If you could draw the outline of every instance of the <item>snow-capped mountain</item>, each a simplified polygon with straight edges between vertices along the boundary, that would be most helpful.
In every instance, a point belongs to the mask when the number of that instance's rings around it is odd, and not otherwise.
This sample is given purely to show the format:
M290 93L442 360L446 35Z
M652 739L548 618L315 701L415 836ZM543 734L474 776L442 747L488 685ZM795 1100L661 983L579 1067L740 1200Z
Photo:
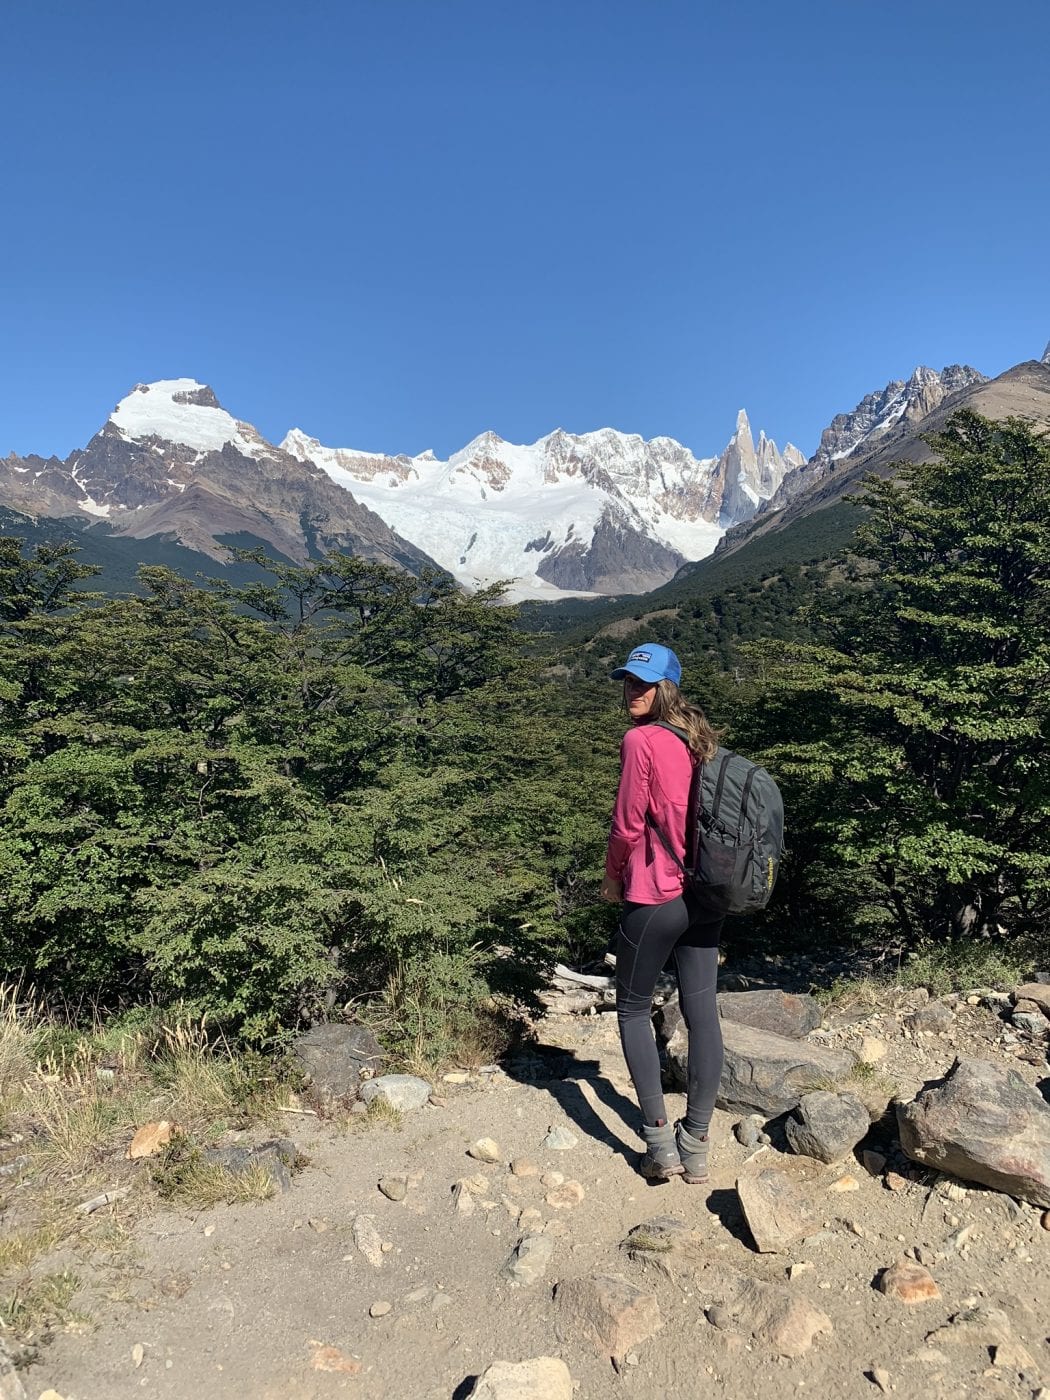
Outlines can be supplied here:
M63 460L32 457L0 459L0 505L41 516L87 516L131 537L166 536L221 561L228 557L223 541L250 536L287 558L301 560L334 549L395 561L410 569L435 562L471 588L511 579L510 598L644 591L669 579L684 561L706 557L729 526L750 516L804 458L793 446L781 453L763 434L755 445L745 413L739 415L734 436L720 457L696 458L674 439L631 436L609 429L575 436L559 429L529 446L514 445L487 431L444 462L430 453L408 458L329 448L296 429L278 447L222 407L211 388L189 378L136 385L85 448Z
M404 536L423 543L427 551L464 584L474 588L499 579L513 579L512 596L535 597L560 592L636 592L667 580L683 562L708 555L728 526L749 517L804 457L790 443L782 455L764 433L755 447L746 414L741 411L733 438L721 456L698 459L676 440L663 436L648 441L610 429L577 435L559 429L529 445L510 444L490 430L445 461L428 452L417 456L386 456L326 446L296 428L284 438L281 447L301 460L315 462Z
M434 561L399 536L316 466L305 463L267 442L251 425L235 419L221 407L212 389L189 378L138 385L118 405L86 447L65 459L11 456L0 460L0 503L34 516L67 517L85 514L103 521L118 534L141 538L163 535L222 562L229 556L220 539L248 535L288 558L304 559L317 550L338 549L416 569Z

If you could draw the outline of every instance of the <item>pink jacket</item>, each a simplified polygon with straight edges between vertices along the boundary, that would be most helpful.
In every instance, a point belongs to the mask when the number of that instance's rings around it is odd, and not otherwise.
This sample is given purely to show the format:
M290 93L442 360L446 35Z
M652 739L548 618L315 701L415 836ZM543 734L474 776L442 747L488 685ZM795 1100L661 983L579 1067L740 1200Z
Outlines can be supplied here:
M631 903L658 904L678 897L684 888L684 877L660 841L646 824L646 812L651 813L671 842L673 849L684 861L686 816L693 765L689 750L676 735L653 724L636 725L625 734L621 746L621 773L607 850L606 872L611 878L623 880L623 898Z

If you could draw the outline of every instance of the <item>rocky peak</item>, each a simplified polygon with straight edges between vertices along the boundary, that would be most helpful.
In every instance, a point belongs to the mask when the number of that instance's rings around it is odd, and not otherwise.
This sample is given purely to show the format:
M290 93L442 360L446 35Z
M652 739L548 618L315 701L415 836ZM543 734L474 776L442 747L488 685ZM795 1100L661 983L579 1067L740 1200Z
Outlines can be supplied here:
M756 450L748 417L742 408L738 413L734 435L718 460L715 470L715 479L721 485L721 497L718 512L718 522L725 528L751 517L762 502L768 499L776 492L788 471L797 463L789 460L780 453L775 442L761 432ZM788 446L794 458L802 458L797 449Z
M810 462L826 465L849 455L862 447L866 449L901 425L918 421L928 415L948 396L975 384L985 382L987 377L968 365L951 365L938 372L927 366L918 366L907 381L892 380L882 389L866 395L850 413L837 415L823 432L818 448Z
M172 394L172 400L176 403L193 405L221 410L221 406L212 388L206 385L199 385L192 389L177 391ZM137 386L148 391L149 386Z
M1050 366L1050 342L1049 340L1046 347L1044 350L1040 363Z

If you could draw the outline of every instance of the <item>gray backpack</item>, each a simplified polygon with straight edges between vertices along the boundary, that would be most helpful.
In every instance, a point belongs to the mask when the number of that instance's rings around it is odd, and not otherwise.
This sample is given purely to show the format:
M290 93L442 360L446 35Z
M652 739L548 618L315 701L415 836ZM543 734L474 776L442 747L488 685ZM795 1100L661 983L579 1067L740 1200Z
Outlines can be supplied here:
M647 822L686 877L687 884L702 909L713 917L757 912L767 904L774 886L783 849L783 804L779 789L765 769L720 746L711 761L695 764L690 789L686 837L686 864L679 860L658 823L647 813ZM688 737L677 726L656 722L686 743Z

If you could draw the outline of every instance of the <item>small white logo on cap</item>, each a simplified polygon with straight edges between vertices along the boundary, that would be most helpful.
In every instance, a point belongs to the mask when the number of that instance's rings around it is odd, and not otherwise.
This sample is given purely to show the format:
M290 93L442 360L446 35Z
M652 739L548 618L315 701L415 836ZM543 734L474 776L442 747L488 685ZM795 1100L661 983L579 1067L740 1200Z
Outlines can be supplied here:
M651 659L651 653L643 650L636 650L630 654L629 660L634 661L649 662Z

